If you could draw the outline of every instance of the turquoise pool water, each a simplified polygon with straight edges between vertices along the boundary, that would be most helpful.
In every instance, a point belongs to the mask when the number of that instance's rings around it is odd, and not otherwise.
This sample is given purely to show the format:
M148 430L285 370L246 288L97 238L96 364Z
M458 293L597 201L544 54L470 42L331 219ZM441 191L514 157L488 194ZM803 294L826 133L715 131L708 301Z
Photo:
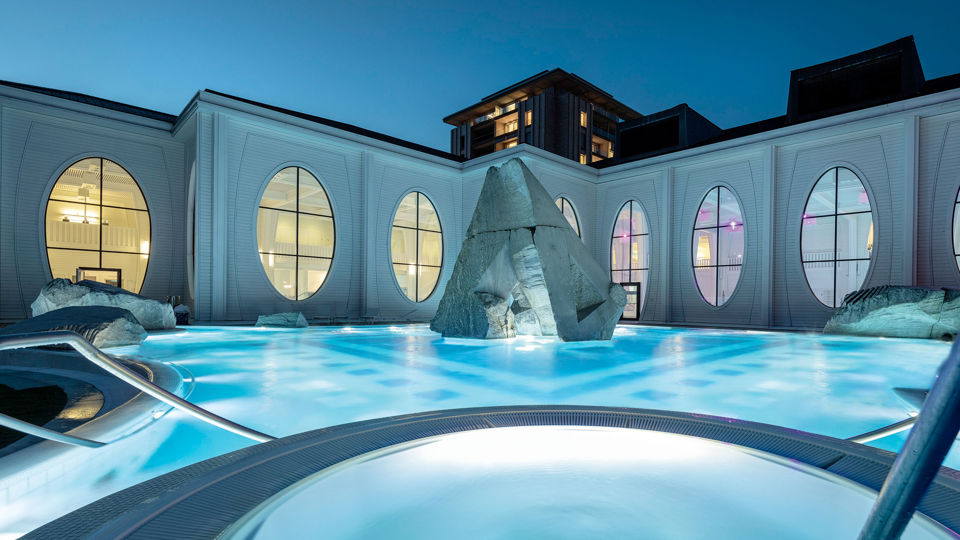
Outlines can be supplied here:
M515 404L574 404L636 407L698 412L775 424L845 438L906 418L909 408L890 391L893 386L928 387L950 344L925 340L867 339L806 334L620 326L611 342L564 343L548 338L521 338L497 341L443 339L423 325L406 326L316 327L300 330L273 330L244 327L193 327L178 333L151 335L141 346L112 349L111 353L173 363L196 378L190 400L224 417L276 436L370 418L437 409ZM0 532L23 532L105 495L163 473L247 445L251 442L174 411L134 434L101 450L77 449L77 461L112 455L61 479L51 478L44 486L19 495L0 517ZM895 451L905 438L904 434L871 443ZM946 464L960 469L960 458L955 450Z

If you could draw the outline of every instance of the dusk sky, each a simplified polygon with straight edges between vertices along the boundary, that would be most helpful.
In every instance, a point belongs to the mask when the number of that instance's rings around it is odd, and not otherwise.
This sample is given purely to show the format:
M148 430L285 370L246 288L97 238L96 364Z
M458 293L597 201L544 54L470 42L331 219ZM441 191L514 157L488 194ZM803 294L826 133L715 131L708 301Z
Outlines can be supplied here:
M560 67L583 77L643 114L652 113L685 102L724 129L785 113L790 70L840 57L913 34L927 79L960 72L960 1L942 1L818 3L658 2L421 2L416 9L389 2L322 3L318 2L23 2L6 6L0 26L0 79L75 91L178 115L197 90L207 88L349 123L448 151L449 127L441 119L499 89L545 69Z

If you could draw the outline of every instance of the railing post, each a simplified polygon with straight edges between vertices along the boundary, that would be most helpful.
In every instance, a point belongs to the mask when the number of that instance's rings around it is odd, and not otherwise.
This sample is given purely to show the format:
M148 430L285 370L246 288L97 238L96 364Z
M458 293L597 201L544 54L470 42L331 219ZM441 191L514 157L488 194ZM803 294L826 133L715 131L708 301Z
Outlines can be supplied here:
M939 371L938 375L910 433L906 442L901 449L886 479L875 504L859 536L860 540L897 540L901 535L937 473L947 453L953 444L960 429L960 341L956 341Z

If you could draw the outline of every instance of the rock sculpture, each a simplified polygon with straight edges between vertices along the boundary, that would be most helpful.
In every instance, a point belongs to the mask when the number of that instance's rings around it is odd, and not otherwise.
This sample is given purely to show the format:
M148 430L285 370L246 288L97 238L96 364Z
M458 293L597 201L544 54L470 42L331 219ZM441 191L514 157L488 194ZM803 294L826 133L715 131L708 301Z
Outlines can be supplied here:
M171 329L176 327L176 319L171 305L147 298L118 287L88 280L73 283L67 279L59 278L51 281L42 288L37 298L31 305L32 313L35 317L50 311L65 307L78 306L102 306L123 308L131 312L146 330Z
M308 327L308 323L302 313L298 312L287 312L268 315L260 315L256 323L256 327L277 327L300 328Z
M626 295L621 285L610 282L608 272L596 262L538 180L519 159L512 159L502 166L489 169L463 245L431 326L433 330L447 336L486 338L504 338L522 335L558 336L565 341L610 339L626 303Z
M4 335L62 330L75 331L96 347L101 348L140 344L147 335L146 331L130 311L121 308L98 306L76 306L57 309L19 322L0 329L0 336Z
M901 286L880 286L858 291L847 296L841 305L826 324L823 331L827 333L910 338L954 339L960 329L960 290Z

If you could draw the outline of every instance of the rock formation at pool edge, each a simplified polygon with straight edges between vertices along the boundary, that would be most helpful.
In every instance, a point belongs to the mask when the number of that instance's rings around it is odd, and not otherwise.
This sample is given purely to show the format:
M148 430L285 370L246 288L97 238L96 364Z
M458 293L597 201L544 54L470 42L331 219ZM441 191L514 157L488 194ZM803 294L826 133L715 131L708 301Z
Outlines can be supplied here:
M538 180L520 160L515 158L498 168L489 169L464 242L430 328L447 336L485 338L505 338L517 335L558 336L565 341L610 339L626 303L626 295L621 285L610 282L608 272L594 259Z

